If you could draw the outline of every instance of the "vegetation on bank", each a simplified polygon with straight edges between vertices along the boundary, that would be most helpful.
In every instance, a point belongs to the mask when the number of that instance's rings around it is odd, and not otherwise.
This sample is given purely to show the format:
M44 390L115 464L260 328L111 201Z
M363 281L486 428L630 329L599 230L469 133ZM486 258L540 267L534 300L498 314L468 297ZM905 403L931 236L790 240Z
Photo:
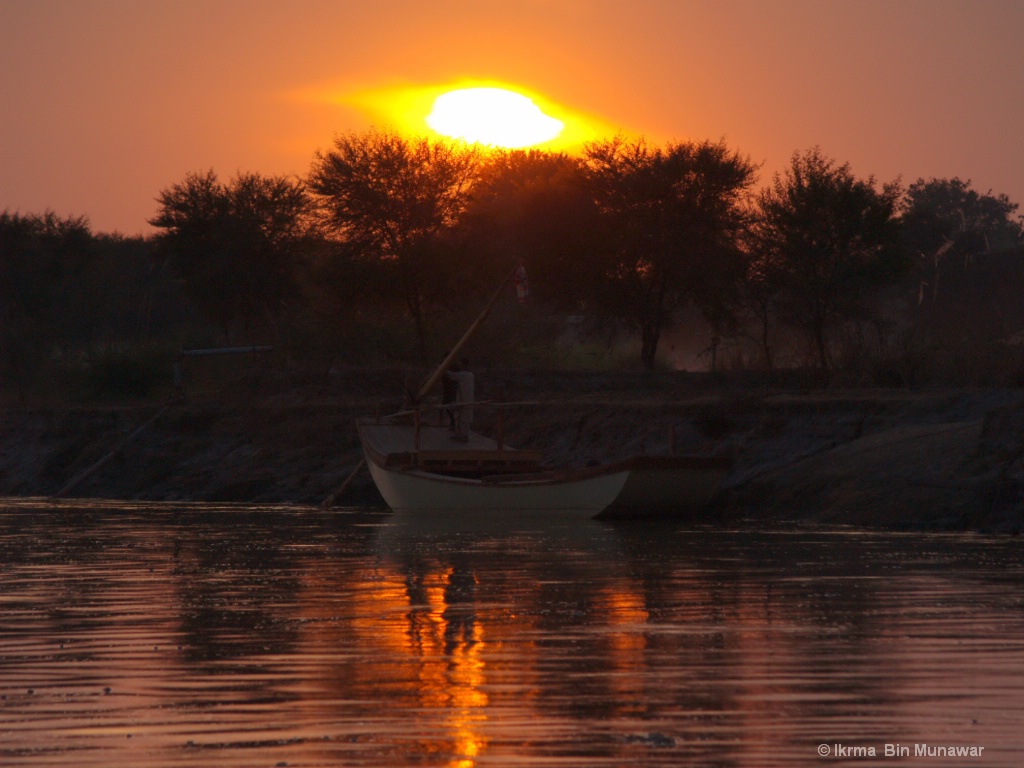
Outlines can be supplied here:
M530 151L484 151L476 147L374 131L340 136L315 158L306 179L242 173L225 182L212 171L192 174L159 192L152 221L158 233L146 238L94 233L84 218L4 212L0 217L0 387L9 400L143 398L169 391L172 363L182 348L273 344L272 364L325 372L338 367L438 360L510 270L521 262L530 278L530 300L501 302L469 352L481 364L595 368L681 366L739 370L815 369L824 381L880 385L1024 383L1024 228L1015 203L956 178L880 184L814 149L795 154L788 169L757 190L757 167L723 142L681 142L659 147L621 137L588 145L580 156Z

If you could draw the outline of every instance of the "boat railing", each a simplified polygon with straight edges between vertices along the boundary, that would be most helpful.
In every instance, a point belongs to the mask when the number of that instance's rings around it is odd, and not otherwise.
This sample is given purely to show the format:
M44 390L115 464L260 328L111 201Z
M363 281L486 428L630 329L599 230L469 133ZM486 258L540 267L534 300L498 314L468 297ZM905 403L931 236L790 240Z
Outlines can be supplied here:
M501 402L485 400L466 403L425 403L413 408L402 409L385 415L381 414L382 408L378 408L374 418L377 425L411 419L414 426L415 451L420 451L420 434L425 416L437 413L437 426L443 425L444 416L449 413L463 409L492 409L497 411L497 415L494 438L499 451L505 450L504 438L506 422L505 415L507 411L516 408L547 405L541 401L523 401ZM691 454L679 454L677 448L677 436L675 423L670 421L668 425L667 445L668 449L667 455L671 457ZM639 455L647 455L646 440L641 438Z
M442 426L445 415L462 409L492 409L497 411L497 420L495 438L499 452L505 449L504 441L505 415L506 411L513 408L542 405L541 401L498 402L486 400L464 403L429 403L383 415L378 412L375 416L375 422L380 425L412 418L414 426L414 442L416 452L420 447L420 435L425 415L437 413L437 426Z

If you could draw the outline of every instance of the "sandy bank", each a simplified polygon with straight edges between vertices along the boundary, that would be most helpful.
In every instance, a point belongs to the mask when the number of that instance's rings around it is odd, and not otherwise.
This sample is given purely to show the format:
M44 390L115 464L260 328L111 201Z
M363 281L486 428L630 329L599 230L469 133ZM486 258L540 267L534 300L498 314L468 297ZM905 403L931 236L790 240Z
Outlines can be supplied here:
M550 464L576 464L613 459L641 451L694 453L735 456L736 464L718 499L707 513L709 519L799 520L903 529L1019 532L1024 524L1024 393L1017 390L963 390L777 391L683 374L480 373L477 397L486 400L531 402L506 413L504 431L509 443L542 448ZM355 417L394 406L398 399L380 401L377 392L401 393L401 375L375 372L308 382L279 378L244 382L227 392L175 404L70 495L126 499L230 501L265 503L318 503L343 481L360 456L353 424ZM6 408L0 438L0 495L36 496L53 494L161 409L161 404L110 407ZM341 502L350 506L381 503L368 477L362 476ZM496 414L481 410L476 427L485 432L496 429Z

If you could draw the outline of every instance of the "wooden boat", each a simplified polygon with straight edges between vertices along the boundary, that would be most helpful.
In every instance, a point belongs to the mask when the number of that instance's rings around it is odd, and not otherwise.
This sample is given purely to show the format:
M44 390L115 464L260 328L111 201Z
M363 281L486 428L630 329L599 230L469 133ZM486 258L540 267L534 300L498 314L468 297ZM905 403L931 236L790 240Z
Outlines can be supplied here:
M637 455L610 466L625 466L628 470L627 480L617 496L603 511L602 517L636 517L661 516L695 512L706 506L716 494L732 467L733 459L725 457Z
M542 452L514 450L497 441L471 432L467 442L454 442L445 426L425 424L420 417L422 403L485 318L505 287L517 274L519 266L508 275L479 316L412 398L413 410L382 419L361 419L357 424L365 462L381 495L392 510L401 513L452 513L466 517L479 513L531 513L548 517L588 519L601 514L636 515L702 506L713 496L732 464L723 458L637 456L606 465L574 469L553 469L542 466ZM342 489L360 469L356 468Z
M636 516L698 507L709 502L732 464L728 459L678 456L637 456L604 465L575 469L554 469L543 467L541 451L511 449L474 432L467 443L455 443L448 428L421 423L412 424L394 420L362 419L357 424L365 458L373 480L389 507L396 512L434 514L500 513L537 514L554 518L588 519L602 514Z

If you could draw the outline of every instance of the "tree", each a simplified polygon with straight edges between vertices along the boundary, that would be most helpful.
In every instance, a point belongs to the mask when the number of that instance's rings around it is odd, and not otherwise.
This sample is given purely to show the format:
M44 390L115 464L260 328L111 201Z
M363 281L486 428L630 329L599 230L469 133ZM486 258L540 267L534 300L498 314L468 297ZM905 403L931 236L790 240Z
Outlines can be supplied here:
M286 177L268 177L253 173L237 175L229 184L222 184L212 171L188 174L184 181L163 190L157 198L161 210L148 223L164 232L159 239L189 296L228 336L238 320L248 328L262 321L276 322L296 287L296 270L307 244L310 203L304 185Z
M903 202L902 223L906 246L919 259L921 284L920 301L937 302L943 274L950 263L959 262L966 267L977 255L1010 250L1021 245L1024 235L1024 225L1012 218L1019 206L1005 195L981 194L971 188L969 180L934 178L928 181L920 179L909 187Z
M632 141L619 138L587 145L585 153L591 190L602 216L607 249L601 267L610 290L604 295L606 308L631 320L641 333L641 360L646 370L653 367L660 337L673 312L686 300L695 302L714 326L723 322L727 295L738 276L738 238L747 220L742 200L756 179L756 166L718 142L668 144L664 149L649 147L643 139Z
M876 190L874 178L856 179L847 163L839 167L816 148L803 154L795 153L784 176L776 174L772 184L761 192L758 202L759 211L754 230L754 256L750 268L750 279L758 283L762 296L767 288L773 295L784 320L806 333L822 371L830 368L831 334L845 322L861 316L868 291L900 275L907 263L899 246L899 229L896 213L901 191L897 181Z
M335 139L332 151L317 153L308 180L323 220L332 231L372 259L382 260L394 269L398 289L414 322L421 355L426 355L425 306L430 296L444 289L443 236L464 212L478 167L479 151L461 143L435 142L425 138L408 139L390 131L372 131L362 134L347 133Z
M521 258L531 278L531 294L546 303L574 311L585 309L589 299L595 292L595 271L587 260L601 248L596 206L588 188L581 159L564 154L530 150L493 151L484 159L463 228L471 248L478 254L486 255L488 280L479 282L492 291L495 275L505 272Z
M39 370L54 353L67 345L75 330L74 321L82 303L78 288L95 255L94 241L87 218L81 217L61 218L51 211L38 215L22 215L5 211L0 216L0 383L28 387Z

